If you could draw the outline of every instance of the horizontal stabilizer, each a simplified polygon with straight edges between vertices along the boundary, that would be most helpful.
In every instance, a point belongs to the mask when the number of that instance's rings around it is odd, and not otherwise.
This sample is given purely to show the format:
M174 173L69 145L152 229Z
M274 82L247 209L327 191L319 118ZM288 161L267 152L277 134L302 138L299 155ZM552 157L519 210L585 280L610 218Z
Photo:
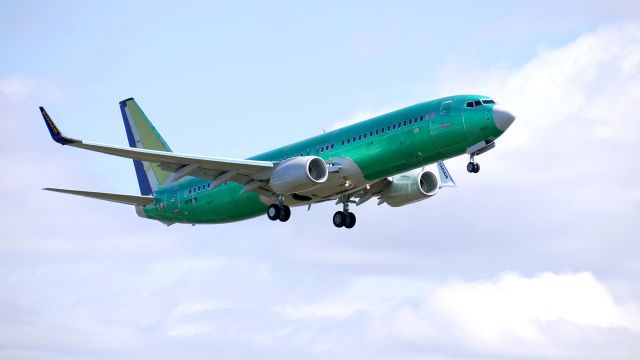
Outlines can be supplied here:
M87 197L97 199L125 204L134 205L149 205L154 203L154 198L151 196L142 196L110 193L98 192L52 188L44 188L43 190L75 195Z

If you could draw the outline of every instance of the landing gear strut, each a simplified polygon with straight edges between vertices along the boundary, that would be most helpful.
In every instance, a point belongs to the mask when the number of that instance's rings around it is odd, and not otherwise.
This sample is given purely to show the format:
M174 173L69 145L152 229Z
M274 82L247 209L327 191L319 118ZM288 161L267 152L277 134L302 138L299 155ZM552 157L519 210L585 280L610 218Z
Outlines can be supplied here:
M480 171L480 167L479 163L475 162L474 155L471 155L470 157L470 161L467 165L467 171L470 173L477 173Z
M280 220L281 222L285 222L289 220L291 215L291 210L289 206L283 204L283 198L279 196L278 204L273 204L268 207L267 211L267 215L269 219L273 221Z
M349 204L351 201L347 198L342 201L343 207L343 211L337 211L333 216L333 225L339 228L344 227L350 229L354 227L356 223L356 215L349 211Z
M477 173L481 170L479 164L475 162L475 156L482 154L494 148L495 146L495 142L488 142L484 140L468 148L466 153L470 155L470 160L467 166L467 171L470 173Z

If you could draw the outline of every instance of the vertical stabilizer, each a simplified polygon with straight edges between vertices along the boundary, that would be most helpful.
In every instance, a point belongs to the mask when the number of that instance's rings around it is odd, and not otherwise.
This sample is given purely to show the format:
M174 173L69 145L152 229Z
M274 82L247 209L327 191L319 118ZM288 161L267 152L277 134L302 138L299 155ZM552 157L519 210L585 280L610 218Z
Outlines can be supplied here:
M132 97L120 102L120 107L128 140L129 146L133 148L138 148L168 152L172 152L171 149ZM150 195L160 186L165 184L172 173L161 169L159 164L137 160L133 160L134 166L138 180L140 191L142 195Z

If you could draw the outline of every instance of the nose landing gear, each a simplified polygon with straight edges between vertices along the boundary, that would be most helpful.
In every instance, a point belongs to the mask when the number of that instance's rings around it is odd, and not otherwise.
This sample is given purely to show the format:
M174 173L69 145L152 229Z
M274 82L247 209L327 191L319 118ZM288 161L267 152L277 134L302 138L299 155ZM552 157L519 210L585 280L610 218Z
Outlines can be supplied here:
M470 173L477 173L480 171L480 167L479 163L475 162L474 155L471 155L470 157L470 161L467 165L467 171Z
M467 171L470 173L478 173L480 170L480 166L475 160L475 156L482 154L494 148L496 143L492 142L486 142L484 140L468 148L466 153L470 155L470 160L467 166Z

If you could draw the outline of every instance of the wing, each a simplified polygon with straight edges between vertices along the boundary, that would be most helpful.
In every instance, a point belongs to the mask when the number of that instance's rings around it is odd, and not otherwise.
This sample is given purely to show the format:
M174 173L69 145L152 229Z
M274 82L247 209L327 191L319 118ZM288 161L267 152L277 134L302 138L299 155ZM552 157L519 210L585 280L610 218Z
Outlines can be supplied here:
M246 190L255 190L267 184L274 163L267 161L245 160L207 157L144 149L114 146L87 142L65 136L59 130L44 108L40 107L43 118L53 140L60 144L131 159L158 163L163 170L173 172L173 181L186 176L194 176L214 181L214 187L231 180L246 185Z
M48 188L42 189L44 190L87 197L97 199L132 205L148 205L153 204L154 200L153 196L141 196L121 194L111 193L98 192L75 190L66 189Z

